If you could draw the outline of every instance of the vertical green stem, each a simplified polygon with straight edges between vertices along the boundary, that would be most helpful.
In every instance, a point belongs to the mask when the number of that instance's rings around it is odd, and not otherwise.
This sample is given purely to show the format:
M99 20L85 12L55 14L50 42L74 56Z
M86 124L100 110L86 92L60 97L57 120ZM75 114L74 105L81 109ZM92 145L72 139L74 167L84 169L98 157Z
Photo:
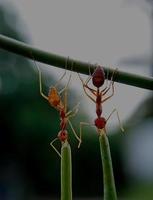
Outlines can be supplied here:
M72 200L72 169L71 152L71 148L68 142L64 142L62 145L61 152L61 200Z
M99 137L100 146L101 158L102 160L103 174L104 192L104 200L117 200L117 196L116 191L114 178L113 171L111 156L110 150L109 143L107 136L105 133L102 133Z

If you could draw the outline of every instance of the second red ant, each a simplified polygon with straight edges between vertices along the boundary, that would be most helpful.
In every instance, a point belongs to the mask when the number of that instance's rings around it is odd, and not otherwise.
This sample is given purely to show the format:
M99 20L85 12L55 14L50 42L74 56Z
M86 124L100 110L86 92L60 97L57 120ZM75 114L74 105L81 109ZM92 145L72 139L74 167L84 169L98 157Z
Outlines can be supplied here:
M96 113L97 117L92 125L96 127L99 134L107 133L106 132L106 124L109 119L114 112L116 112L120 126L121 129L124 133L124 130L121 124L118 112L115 108L110 114L107 118L107 119L102 116L102 106L104 102L111 98L114 94L114 80L113 82L114 72L115 74L116 70L114 70L108 87L108 79L109 78L105 79L105 74L103 68L100 66L98 66L93 73L86 81L84 84L84 82L80 76L79 74L79 77L82 83L85 94L96 104ZM82 126L85 125L91 125L91 124L84 122L80 122L80 142L78 146L80 147L82 135ZM88 86L88 84L91 79L92 79L92 84L97 88L95 89L94 89ZM100 86L101 88L104 84L105 80L107 80L107 84L104 88L100 90ZM111 88L111 94L107 96L106 95ZM89 93L90 91L90 95Z

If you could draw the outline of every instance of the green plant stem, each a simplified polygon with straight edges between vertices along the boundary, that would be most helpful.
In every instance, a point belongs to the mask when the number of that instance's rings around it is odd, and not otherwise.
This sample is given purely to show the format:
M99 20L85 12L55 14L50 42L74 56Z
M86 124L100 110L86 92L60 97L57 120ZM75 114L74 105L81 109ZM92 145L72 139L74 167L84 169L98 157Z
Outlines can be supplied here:
M117 200L117 196L116 191L114 178L113 171L111 156L110 150L109 143L107 136L105 133L103 133L99 136L100 148L101 156L103 172L103 176L104 192L104 200Z
M72 167L71 154L71 150L70 146L68 142L64 142L62 145L61 152L61 200L72 200Z
M0 35L0 48L9 51L23 56L28 58L33 59L33 58L38 61L57 67L65 69L65 65L67 58L62 56L43 51L33 47L29 45L11 38L7 37L3 35ZM129 73L121 71L118 70L115 76L115 77L114 81L142 88L153 90L153 78ZM89 73L89 63L76 60L72 59L69 59L67 65L67 69L70 70L88 75ZM105 72L109 71L109 75L108 79L110 79L114 69L112 69L107 67L103 67ZM92 73L97 65L93 64L90 64L90 69L91 73Z

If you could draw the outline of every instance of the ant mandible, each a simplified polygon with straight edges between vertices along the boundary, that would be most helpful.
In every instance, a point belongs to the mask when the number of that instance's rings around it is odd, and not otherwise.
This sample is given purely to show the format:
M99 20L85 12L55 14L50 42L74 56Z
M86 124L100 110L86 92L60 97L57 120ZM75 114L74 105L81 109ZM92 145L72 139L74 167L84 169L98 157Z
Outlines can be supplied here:
M80 76L79 74L78 74L83 86L84 91L87 96L96 104L96 113L97 117L92 125L92 126L96 126L97 130L98 133L101 134L106 133L106 124L109 119L114 112L116 112L120 126L121 129L124 133L124 130L121 124L118 112L116 108L111 112L107 119L105 119L102 115L102 106L104 102L111 98L114 94L114 83L113 78L115 73L117 69L113 71L110 81L109 87L108 84L108 77L107 78L107 79L105 77L105 75L103 67L99 66L98 66L90 77L89 76L84 84L84 82ZM82 132L82 126L85 125L91 125L91 124L84 122L80 122L80 142L78 146L79 148L81 144ZM96 90L88 86L88 84L91 79L92 79L92 83L96 88ZM107 82L106 86L101 90L99 89L104 85L105 81L106 79L107 80ZM107 96L106 95L110 89L112 90L111 94ZM107 72L107 76L108 76L108 74ZM90 93L90 94L88 93L89 91ZM93 96L90 95L92 94Z
M68 81L66 85L62 90L58 91L57 88L57 87L59 83L63 78L66 74L66 71L68 59L66 59L65 70L64 74L61 77L58 81L55 86L50 87L49 92L47 97L43 92L42 87L42 77L41 72L39 67L36 63L34 60L34 62L38 70L39 74L39 91L41 96L48 101L50 105L56 109L59 113L60 121L60 130L58 134L57 138L54 139L50 144L59 156L61 157L61 155L54 145L53 144L55 141L59 139L60 140L62 144L66 142L68 142L68 133L66 129L67 129L67 124L69 124L72 131L74 135L79 142L80 144L80 139L77 135L74 129L70 120L71 117L75 116L78 111L78 104L75 106L74 106L72 110L68 111L67 110L67 96L68 86L70 82L71 78L71 73L68 80ZM61 94L64 93L64 100L62 100ZM73 62L72 65L73 67Z

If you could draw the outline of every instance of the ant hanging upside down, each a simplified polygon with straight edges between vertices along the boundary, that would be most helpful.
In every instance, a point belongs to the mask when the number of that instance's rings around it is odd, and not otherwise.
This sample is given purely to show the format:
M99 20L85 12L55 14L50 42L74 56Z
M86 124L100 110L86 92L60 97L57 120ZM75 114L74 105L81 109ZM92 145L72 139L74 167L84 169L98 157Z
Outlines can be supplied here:
M66 61L65 70L64 74L62 76L56 84L55 86L50 87L49 91L48 96L45 95L42 90L42 81L41 72L39 66L35 64L38 70L39 74L39 87L40 95L49 102L49 104L53 107L59 112L60 122L60 130L58 134L57 138L54 139L50 144L59 156L61 157L61 155L54 145L53 144L55 141L59 139L60 140L62 144L66 142L68 142L68 135L67 128L67 124L69 124L74 134L74 135L79 142L80 144L80 139L77 135L74 129L70 120L71 117L75 116L78 111L78 104L75 106L74 106L72 110L68 111L67 110L67 96L68 86L70 82L71 77L71 73L68 80L68 81L66 85L62 90L58 91L57 88L57 87L59 83L63 78L66 74L66 71L68 59ZM61 94L64 93L63 97L63 101L61 95ZM73 66L73 63L72 64Z
M116 112L120 126L121 129L124 133L124 130L121 124L118 112L115 108L111 113L106 120L102 115L102 106L104 102L111 98L114 94L114 84L113 77L116 71L115 69L112 75L110 82L108 87L108 79L105 79L105 74L103 68L100 66L98 66L95 70L91 76L89 76L85 82L84 84L84 82L80 76L79 74L79 77L82 83L85 94L96 104L96 113L97 117L94 122L94 124L90 124L85 122L80 122L80 142L78 146L79 148L81 144L82 132L82 126L85 125L89 125L96 126L97 130L98 133L101 134L106 133L106 124L109 119L114 112ZM97 88L95 89L94 89L88 86L88 84L91 79L92 79L92 84ZM106 87L100 90L100 86L101 88L104 84L105 80L107 80L107 82ZM111 94L107 96L106 95L109 90L111 90ZM90 91L90 95L89 93Z

